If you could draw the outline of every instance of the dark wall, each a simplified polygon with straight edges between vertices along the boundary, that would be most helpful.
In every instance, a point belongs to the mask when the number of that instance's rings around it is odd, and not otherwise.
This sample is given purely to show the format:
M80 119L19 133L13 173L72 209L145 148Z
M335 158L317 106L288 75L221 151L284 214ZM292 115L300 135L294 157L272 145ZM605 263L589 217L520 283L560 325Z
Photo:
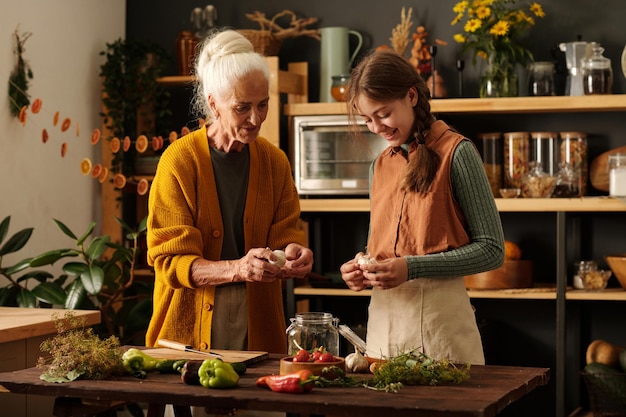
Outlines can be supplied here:
M429 33L430 43L436 38L449 42L447 46L438 48L437 67L446 81L450 96L458 95L456 60L461 57L468 61L464 73L464 96L477 96L477 70L469 63L471 56L461 56L460 46L453 41L453 34L462 30L460 25L450 26L453 16L452 7L458 0L422 0L418 2L409 2L398 0L375 1L352 0L319 0L310 2L286 0L250 0L244 1L222 0L204 3L186 0L127 0L127 37L155 40L173 51L178 31L191 28L189 19L192 8L213 4L218 10L217 26L231 26L236 28L259 29L258 24L247 19L244 15L258 10L270 17L285 9L293 10L300 17L317 17L319 22L313 27L344 26L362 33L365 40L365 49L388 43L392 30L400 21L401 7L413 7L413 30L419 25L424 25ZM580 35L583 40L600 42L605 49L605 55L612 60L615 81L613 92L626 93L626 81L620 69L620 57L626 41L626 3L622 0L604 0L594 3L584 0L544 0L539 2L546 12L546 17L538 20L523 43L535 54L536 60L552 60L553 50L559 43L573 41ZM305 36L285 41L280 53L281 61L306 61L310 62L311 86L311 100L316 101L318 94L319 60L319 42Z

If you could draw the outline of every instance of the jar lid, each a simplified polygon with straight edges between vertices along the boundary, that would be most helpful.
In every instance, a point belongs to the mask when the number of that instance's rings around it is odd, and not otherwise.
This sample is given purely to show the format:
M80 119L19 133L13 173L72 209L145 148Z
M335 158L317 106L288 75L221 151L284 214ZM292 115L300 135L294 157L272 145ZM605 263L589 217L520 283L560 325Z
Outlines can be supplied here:
M577 138L581 138L583 139L587 137L587 133L571 131L569 132L560 132L559 134L561 138L566 139Z
M557 137L557 133L555 132L531 132L530 134L533 139L551 138L555 138Z
M490 132L486 133L478 133L477 136L480 139L486 140L495 139L499 139L502 137L502 133L500 132Z
M519 131L521 132L505 132L504 135L506 137L516 137L527 138L529 137L529 133L527 132L523 132Z
M535 61L537 62L533 62L529 65L530 69L535 70L548 71L552 71L554 68L554 63L550 61Z

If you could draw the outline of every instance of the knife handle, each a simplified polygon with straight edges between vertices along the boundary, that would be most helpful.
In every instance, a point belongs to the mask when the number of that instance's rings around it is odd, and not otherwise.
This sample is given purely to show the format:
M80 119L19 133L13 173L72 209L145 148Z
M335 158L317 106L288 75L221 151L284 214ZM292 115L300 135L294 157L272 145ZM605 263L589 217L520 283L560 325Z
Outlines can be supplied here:
M169 340L165 339L158 339L157 344L161 347L163 347L182 351L186 351L186 350L191 348L191 346L185 345L182 343Z

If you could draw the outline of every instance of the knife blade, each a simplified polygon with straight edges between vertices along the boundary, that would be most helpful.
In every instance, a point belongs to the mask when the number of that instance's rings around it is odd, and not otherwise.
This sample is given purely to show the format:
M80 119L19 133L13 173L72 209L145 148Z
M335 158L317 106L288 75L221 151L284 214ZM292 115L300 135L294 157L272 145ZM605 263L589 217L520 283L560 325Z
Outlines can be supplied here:
M182 351L190 352L216 357L222 357L222 355L214 352L209 352L192 349L191 345L186 345L182 343L165 339L158 339L157 344L161 347L169 348Z

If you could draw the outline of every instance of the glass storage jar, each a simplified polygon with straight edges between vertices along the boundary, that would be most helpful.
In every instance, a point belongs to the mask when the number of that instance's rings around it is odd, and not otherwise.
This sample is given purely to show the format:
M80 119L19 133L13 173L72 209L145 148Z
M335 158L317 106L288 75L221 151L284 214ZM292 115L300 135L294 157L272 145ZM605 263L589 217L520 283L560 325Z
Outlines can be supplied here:
M588 172L588 159L587 134L580 132L560 132L559 137L559 162L569 163L579 179L579 196L586 195Z
M626 154L621 154L616 154L608 155L609 181L609 195L613 197L626 197Z
M541 165L542 170L550 175L556 175L558 170L557 145L557 138L558 136L556 132L530 132L531 141L529 161L534 161Z
M477 136L480 141L479 146L480 153L483 161L483 165L494 197L499 197L499 191L502 187L502 180L503 170L502 163L503 159L502 148L502 134L499 132L492 132L490 133L480 133Z
M557 198L566 198L579 197L580 195L579 180L577 172L575 171L570 163L562 162L560 164L560 169L556 177L556 185L552 197Z
M530 96L550 96L555 95L554 82L554 63L546 61L537 61L539 62L534 62L529 65L529 90L528 92Z
M529 134L526 132L508 132L504 134L504 188L521 188L522 182L522 178L528 169L529 155Z
M579 289L584 289L584 285L583 280L584 276L589 272L597 271L597 263L592 260L582 260L575 263L576 272L573 278L573 284L574 288Z
M610 94L612 89L613 75L611 65L611 60L603 56L604 49L597 44L588 44L592 49L592 53L590 57L582 60L583 91L585 95L606 94Z
M291 324L287 329L288 347L288 355L294 355L298 350L303 349L309 351L322 347L335 356L339 356L339 340L337 327L338 323L338 319L334 318L331 313L319 312L308 312L304 313L298 313L295 318L290 318Z
M528 198L550 198L554 190L556 182L556 178L555 177L544 172L540 164L535 161L529 162L529 168L525 175L523 176L521 188L521 196Z

